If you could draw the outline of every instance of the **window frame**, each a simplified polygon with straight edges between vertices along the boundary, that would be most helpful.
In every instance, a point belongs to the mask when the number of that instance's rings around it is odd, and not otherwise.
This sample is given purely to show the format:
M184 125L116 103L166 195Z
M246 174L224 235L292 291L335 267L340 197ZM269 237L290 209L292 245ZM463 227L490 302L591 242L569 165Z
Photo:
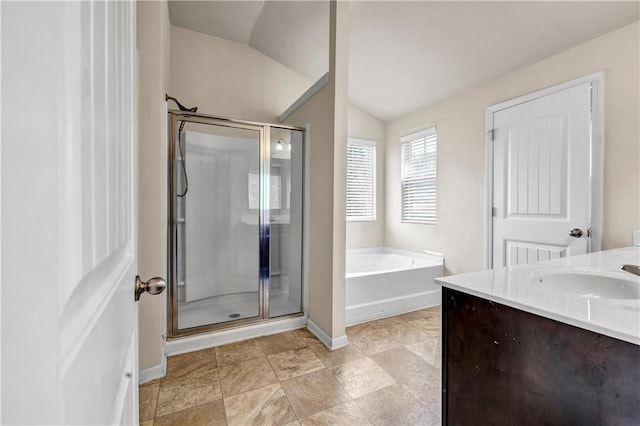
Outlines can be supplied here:
M356 138L348 138L347 143L346 161L347 161L345 185L346 183L346 211L345 213L347 222L377 222L377 142L373 140L360 139ZM373 148L372 153L372 165L371 169L372 183L372 193L371 216L349 216L349 199L348 195L349 169L349 145L358 145Z
M286 196L285 192L288 188L286 187L287 183L283 178L280 165L271 165L270 184L270 189L273 194L274 190L274 183L277 183L278 192L277 190L279 204L275 206L271 205L274 199L270 197L269 210L272 211L280 211L288 209L288 206L283 206L283 197ZM252 211L259 210L260 187L260 173L254 170L248 170L248 206L247 204L248 210ZM274 173L274 169L278 169L278 173ZM255 182L251 181L255 178ZM251 196L255 194L255 198Z
M426 225L433 225L437 224L437 200L438 196L437 192L438 146L437 126L431 126L429 127L402 137L400 147L400 163L401 173L400 180L401 192L400 215L401 223L406 223ZM409 144L414 144L423 138L423 143L425 150L425 154L428 154L430 145L433 145L433 151L435 154L435 160L433 163L433 169L428 168L428 164L424 166L425 170L422 172L426 175L433 174L433 177L408 177L405 172L409 166L406 162L404 151ZM431 208L420 213L423 218L418 217L410 212L406 212L405 209L409 202L406 201L407 183L411 179L413 184L432 186L433 190L433 199L424 204L432 204ZM429 191L428 188L422 190L422 194L427 195ZM436 140L430 141L431 137Z

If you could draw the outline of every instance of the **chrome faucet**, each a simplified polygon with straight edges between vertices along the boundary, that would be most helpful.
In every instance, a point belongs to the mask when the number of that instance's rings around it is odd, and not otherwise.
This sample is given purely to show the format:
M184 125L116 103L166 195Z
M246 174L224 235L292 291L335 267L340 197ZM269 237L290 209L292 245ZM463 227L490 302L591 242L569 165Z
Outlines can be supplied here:
M637 265L625 264L621 266L622 271L626 271L636 275L640 276L640 266Z

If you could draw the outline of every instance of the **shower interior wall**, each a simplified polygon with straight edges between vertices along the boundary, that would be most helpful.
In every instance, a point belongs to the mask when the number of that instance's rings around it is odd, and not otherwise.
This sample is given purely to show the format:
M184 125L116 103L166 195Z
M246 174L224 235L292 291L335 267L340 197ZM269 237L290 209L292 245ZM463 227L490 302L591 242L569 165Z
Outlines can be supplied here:
M186 243L182 250L178 250L178 265L183 265L178 281L185 284L178 287L179 301L186 302L217 296L257 291L258 247L258 209L257 200L249 201L252 184L257 189L259 176L257 151L246 150L256 142L249 139L228 138L187 131L185 149L188 167L189 189L185 197L177 199L185 219ZM301 204L302 163L297 156L302 142L297 132L274 129L293 141L297 148L283 152L276 151L273 141L271 152L271 209L270 250L271 290L280 290L290 294L292 302L300 299L300 267L292 264L294 259L301 259L300 247L293 243L301 240L300 212L295 208ZM179 187L183 187L182 172L178 167L177 178L182 181Z
M213 139L214 137L200 133L186 132L186 144L188 175L191 184L185 198L177 199L186 203L185 218L187 238L185 249L177 254L182 257L178 263L185 266L187 276L178 277L188 284L178 288L187 290L179 294L181 301L189 302L204 298L234 293L253 292L257 290L256 278L258 265L257 216L254 226L243 226L242 219L249 214L246 199L249 173L257 173L258 155L229 149L220 150L206 149L214 143L202 139ZM253 140L240 141L239 145L251 145ZM181 177L180 170L177 177Z

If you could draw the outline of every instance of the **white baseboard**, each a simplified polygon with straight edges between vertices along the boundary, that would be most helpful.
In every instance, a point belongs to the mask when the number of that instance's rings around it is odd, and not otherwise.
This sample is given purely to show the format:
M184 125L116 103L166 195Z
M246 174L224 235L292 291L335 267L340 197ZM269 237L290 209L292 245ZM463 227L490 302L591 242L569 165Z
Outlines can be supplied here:
M333 338L328 335L319 327L315 323L309 319L307 322L307 326L308 330L318 338L325 346L331 350L335 350L347 346L349 342L346 335L344 335Z
M139 371L139 384L143 384L151 381L157 379L164 377L166 374L166 358L164 355L162 358L162 363Z
M307 317L305 313L303 316L251 326L244 327L216 332L190 337L181 338L165 342L165 351L167 356L180 354L213 347L261 336L284 332L304 327L307 323Z
M139 383L143 384L166 376L166 356L175 355L218 346L239 341L261 336L279 333L305 327L332 351L347 346L349 342L346 335L332 338L328 335L305 315L299 317L252 326L218 332L173 340L165 342L165 354L161 364L139 371Z
M435 291L427 292L406 296L352 306L346 308L345 323L347 327L356 324L386 317L400 314L430 307L436 306L441 304L441 290Z

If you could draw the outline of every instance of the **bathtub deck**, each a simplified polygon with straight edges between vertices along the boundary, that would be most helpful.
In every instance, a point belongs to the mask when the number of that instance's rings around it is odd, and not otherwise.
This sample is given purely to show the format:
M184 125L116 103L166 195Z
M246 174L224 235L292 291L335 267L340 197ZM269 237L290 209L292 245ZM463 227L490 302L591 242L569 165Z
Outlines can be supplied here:
M347 255L346 298L345 322L347 326L440 305L441 301L441 287L435 283L435 279L443 275L443 257L381 247L377 248L348 250Z

